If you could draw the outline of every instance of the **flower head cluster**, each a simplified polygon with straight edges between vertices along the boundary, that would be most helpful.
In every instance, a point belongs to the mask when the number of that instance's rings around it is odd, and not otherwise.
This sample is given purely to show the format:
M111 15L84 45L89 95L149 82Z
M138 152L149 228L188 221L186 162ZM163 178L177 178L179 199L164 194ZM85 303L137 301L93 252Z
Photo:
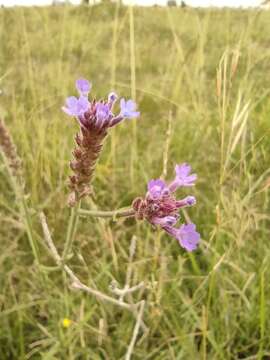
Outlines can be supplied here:
M91 89L91 85L89 81L85 79L77 79L76 86L79 95L78 97L72 96L67 98L62 110L68 115L76 118L80 126L80 133L75 136L76 147L73 152L74 158L69 165L74 173L69 179L69 186L72 191L69 198L69 203L72 207L77 201L91 192L89 184L94 173L96 163L99 157L103 145L103 141L107 134L107 130L119 123L126 118L136 118L141 114L136 111L136 103L132 100L126 100L122 98L120 101L120 110L118 114L113 114L113 107L118 98L115 92L111 92L105 100L89 100L88 96Z
M196 231L196 227L193 223L188 224L184 224L179 227L174 227L180 218L179 213L179 209L186 207L192 206L196 204L196 200L194 196L188 196L181 200L176 200L174 193L179 187L189 187L194 186L197 176L196 174L191 174L191 168L188 164L184 163L180 165L176 165L175 170L176 174L175 178L171 183L167 184L162 179L151 180L148 184L148 189L145 198L138 198L134 200L133 205L136 215L138 219L145 219L152 224L156 226L159 226L169 234L177 239L182 247L191 252L197 248L200 238L200 234Z
M132 100L126 101L123 97L120 101L120 111L117 115L113 115L112 108L118 97L114 92L109 93L107 100L96 101L96 100L89 101L88 96L92 86L88 80L84 79L78 79L76 82L76 87L79 93L79 97L72 96L67 98L65 106L61 107L63 111L70 116L73 116L77 118L81 127L88 129L96 128L100 130L109 128L114 126L126 118L136 118L141 114L136 111L136 103Z

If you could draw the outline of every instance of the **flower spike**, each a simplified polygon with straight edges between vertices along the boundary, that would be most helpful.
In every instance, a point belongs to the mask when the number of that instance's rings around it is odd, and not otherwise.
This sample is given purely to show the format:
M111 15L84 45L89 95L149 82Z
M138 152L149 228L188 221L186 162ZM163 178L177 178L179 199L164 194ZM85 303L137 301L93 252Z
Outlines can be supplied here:
M67 98L62 110L68 115L76 118L80 126L80 133L76 135L75 139L76 143L76 147L73 152L74 158L69 165L74 173L69 179L69 186L72 192L69 199L69 205L74 206L77 201L91 192L89 185L93 176L96 164L103 146L103 141L107 134L109 128L115 126L126 118L137 117L140 113L135 111L137 105L131 99L126 102L121 100L121 112L117 115L113 115L112 108L117 99L117 95L113 92L110 93L107 100L102 100L98 101L94 100L88 101L88 95L91 89L91 84L88 80L80 78L76 82L76 88L79 93L79 97L72 96Z

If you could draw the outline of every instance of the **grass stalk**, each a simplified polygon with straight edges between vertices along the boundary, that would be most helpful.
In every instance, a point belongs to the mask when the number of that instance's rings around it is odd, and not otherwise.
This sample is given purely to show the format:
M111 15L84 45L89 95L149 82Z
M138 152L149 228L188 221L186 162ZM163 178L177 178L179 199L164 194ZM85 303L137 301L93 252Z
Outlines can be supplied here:
M78 223L79 215L79 211L81 203L80 200L79 203L78 201L72 209L71 207L71 211L68 224L67 231L66 239L63 252L63 260L64 262L71 249L73 244L76 233Z
M131 84L131 96L134 101L136 101L136 69L135 46L135 40L134 17L134 10L133 5L129 5L129 29L130 39L129 37L130 45L130 62ZM132 130L133 134L132 141L131 155L130 170L131 182L133 186L135 182L135 171L137 164L137 121L132 121Z

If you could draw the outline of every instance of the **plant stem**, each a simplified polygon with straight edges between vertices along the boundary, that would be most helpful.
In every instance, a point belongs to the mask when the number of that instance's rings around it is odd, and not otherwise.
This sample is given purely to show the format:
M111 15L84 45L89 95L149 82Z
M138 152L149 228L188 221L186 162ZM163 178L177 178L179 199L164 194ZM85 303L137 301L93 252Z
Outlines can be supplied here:
M130 360L131 358L138 335L140 326L141 326L142 320L145 304L145 300L142 300L139 304L139 310L138 312L137 319L133 332L132 338L128 348L128 350L125 356L125 360Z
M66 240L62 257L63 259L64 262L68 254L70 250L73 243L76 232L78 222L80 207L80 202L78 202L71 210L70 218L69 220L67 232Z
M21 195L21 200L20 198L21 203L19 207L20 207L21 215L23 218L29 243L31 247L35 260L36 261L38 266L40 266L38 247L37 243L33 234L32 221L29 213L29 209L26 202L24 195Z
M83 284L70 268L69 266L64 263L59 254L53 242L47 223L45 215L42 212L40 215L40 219L44 234L45 239L53 256L55 260L57 265L65 271L72 281L72 287L86 292L94 296L100 300L109 302L116 305L129 310L134 313L137 309L137 305L129 304L123 301L118 300L107 295L99 291L100 290L93 289Z
M133 217L135 214L135 210L131 208L126 208L128 209L121 209L110 211L91 210L81 209L78 210L78 214L84 216L100 217L104 218L108 218L113 217L111 218L129 217Z

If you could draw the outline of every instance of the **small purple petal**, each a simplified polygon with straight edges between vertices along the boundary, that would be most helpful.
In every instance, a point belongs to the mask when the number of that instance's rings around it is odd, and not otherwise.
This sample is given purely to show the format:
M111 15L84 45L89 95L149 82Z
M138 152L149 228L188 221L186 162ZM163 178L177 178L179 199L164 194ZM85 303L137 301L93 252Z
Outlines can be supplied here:
M193 186L195 181L197 180L197 176L196 174L192 174L190 175L191 170L191 166L185 163L184 163L180 165L176 165L175 170L176 174L176 178L180 181L178 182L182 182L184 184L181 186Z
M70 116L74 116L73 113L72 109L76 108L77 104L77 100L78 101L76 97L72 96L66 99L66 106L63 106L62 109L64 112Z
M181 208L189 206L192 206L196 204L196 198L193 196L187 196L187 197L181 200L177 201L176 200L176 204L177 208Z
M108 96L108 101L109 103L113 103L118 99L118 95L114 92L110 92Z
M132 100L125 101L125 100L123 97L120 101L120 109L121 107L120 115L126 118L134 118L139 116L140 114L140 112L137 112L136 109L137 106L135 102Z
M155 179L157 180L153 180L149 181L148 186L148 193L149 197L153 199L154 200L159 199L162 195L163 190L166 188L166 184L163 180L159 179Z
M77 105L78 99L74 96L70 96L72 97L68 97L66 100L66 104L69 108L76 107Z
M161 189L163 189L166 187L166 183L163 180L159 179L153 179L148 182L148 191L151 191L153 188L158 187Z
M190 223L192 224L183 225L177 230L177 234L176 236L181 246L187 250L188 251L192 251L196 249L199 243L200 239L200 235L197 231L196 233L196 228L195 224Z
M156 225L160 225L161 227L168 226L172 226L176 224L180 216L178 214L174 215L173 215L162 217L163 218L155 217L151 219L152 223Z
M181 177L185 177L188 176L191 170L191 166L186 163L182 163L184 164L176 165L175 167L175 171L177 176Z
M88 96L88 92L89 93L91 89L91 85L89 81L85 79L81 78L76 81L76 87L80 95L84 96Z
M188 251L192 251L196 249L199 243L200 239L200 234L196 231L196 227L195 225L191 223L192 224L184 224L179 228L175 228L169 225L164 226L163 229L170 235L174 237L179 241L180 245Z
M98 103L96 106L96 115L97 121L99 126L101 126L109 120L111 116L111 112L109 107L108 104Z
M64 112L70 116L74 116L78 117L83 115L88 109L89 108L89 104L88 100L85 97L81 96L78 100L76 97L72 96L73 97L68 97L66 100L66 106L63 106L62 109Z
M78 99L77 106L78 115L81 115L85 113L89 108L90 103L89 102L84 96L82 96Z
M190 187L195 185L195 181L197 180L197 176L196 174L192 174L190 175L191 170L191 166L185 163L178 165L176 165L175 169L176 175L175 179L169 186L170 191L174 192L175 191L180 187L184 186L186 187Z

